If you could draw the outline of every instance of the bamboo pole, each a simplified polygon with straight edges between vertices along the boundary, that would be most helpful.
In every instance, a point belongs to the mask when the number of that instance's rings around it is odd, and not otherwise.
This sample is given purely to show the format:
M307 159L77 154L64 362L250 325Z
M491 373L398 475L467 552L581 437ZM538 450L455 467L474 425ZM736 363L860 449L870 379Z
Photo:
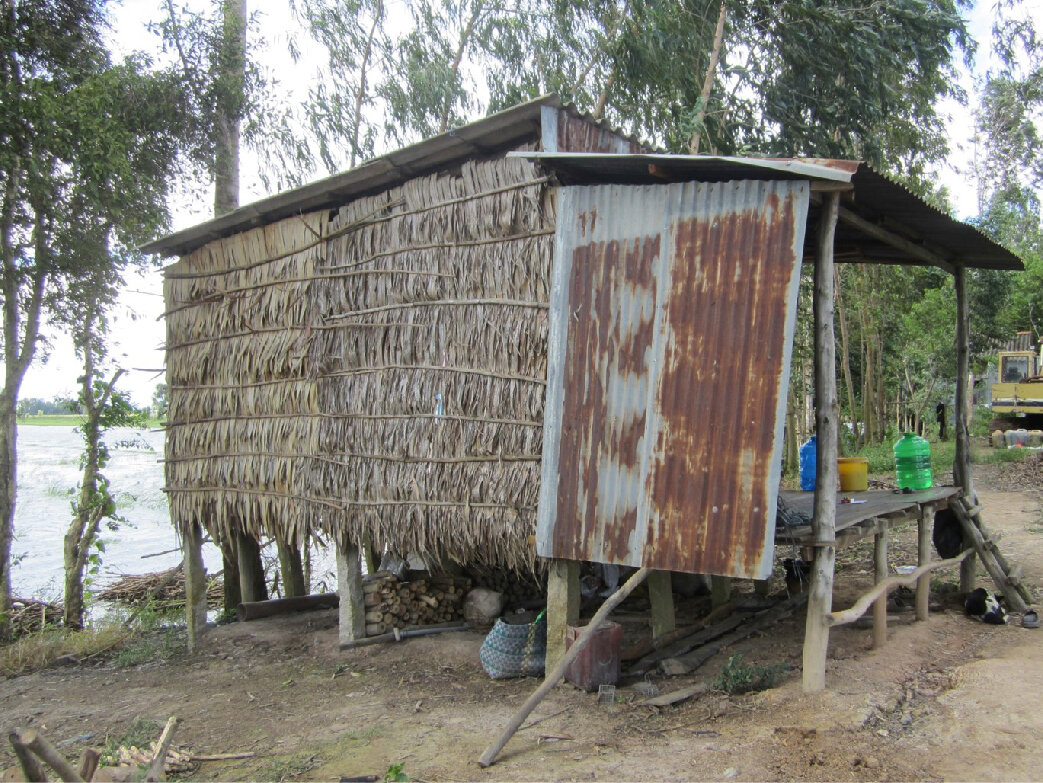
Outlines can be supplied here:
M931 531L935 513L934 504L927 504L923 507L921 516L918 520L918 566L922 567L930 563ZM929 611L930 580L929 573L925 573L916 583L915 616L918 621L924 621L928 619Z
M873 604L873 647L877 649L882 648L887 642L887 595L885 591ZM874 539L875 584L879 584L885 581L889 576L887 532L876 533Z
M379 313L430 307L444 307L457 306L464 307L485 306L514 307L545 310L549 308L549 304L545 302L526 300L513 300L498 298L476 298L474 299L443 299L416 301L384 305L380 306L347 311L328 315L326 320L330 322L338 322L348 318Z
M595 632L605 621L613 610L637 587L645 580L650 572L650 568L642 567L637 571L614 593L605 601L558 663L554 670L546 676L542 684L531 695L511 719L506 727L492 744L488 746L478 761L479 766L486 768L493 764L496 757L532 711L561 680L569 666L587 645Z
M826 619L831 610L836 548L835 537L836 488L838 480L837 443L839 430L835 367L835 340L833 324L834 277L833 268L833 248L839 204L839 193L830 193L823 196L816 255L814 305L816 420L818 451L813 521L813 538L816 543L808 602L803 658L803 690L808 693L822 691L825 687L825 672L829 638L829 626Z
M956 372L956 395L954 417L955 455L953 468L954 484L963 488L964 496L974 498L974 490L970 465L970 442L967 415L969 396L969 305L966 287L966 268L959 264L954 271L954 282L957 311L956 336L957 367ZM972 554L962 562L960 574L960 591L966 594L974 590L976 578L975 558ZM965 536L964 543L965 548L973 545L973 540Z

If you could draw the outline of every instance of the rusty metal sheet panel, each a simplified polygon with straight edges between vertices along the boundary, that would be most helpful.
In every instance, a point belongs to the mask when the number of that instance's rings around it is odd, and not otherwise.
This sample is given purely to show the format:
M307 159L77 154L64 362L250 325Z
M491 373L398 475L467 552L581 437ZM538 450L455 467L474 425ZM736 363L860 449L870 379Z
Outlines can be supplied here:
M644 186L610 185L560 188L551 307L551 330L541 492L537 528L537 551L542 556L760 579L770 574L783 428L804 233L810 190L808 181L735 181Z

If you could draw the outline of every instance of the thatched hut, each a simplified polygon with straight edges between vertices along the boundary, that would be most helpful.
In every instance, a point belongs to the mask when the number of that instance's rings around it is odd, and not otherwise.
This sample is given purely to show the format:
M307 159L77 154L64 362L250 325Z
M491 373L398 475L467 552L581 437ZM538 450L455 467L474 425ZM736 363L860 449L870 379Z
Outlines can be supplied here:
M167 272L169 419L166 475L173 517L185 544L190 595L203 595L199 542L204 527L220 542L237 541L240 557L263 535L292 550L315 533L337 545L342 642L366 635L359 551L369 541L443 562L487 564L522 571L546 558L548 575L548 661L562 656L566 626L578 622L579 560L636 565L648 576L653 634L673 629L670 571L703 571L723 577L764 578L773 563L782 428L800 265L814 263L819 487L802 545L815 554L805 644L805 688L822 689L830 624L850 622L872 603L882 612L888 591L886 533L898 519L916 519L920 529L917 616L926 619L930 572L958 561L929 562L929 525L935 510L964 496L974 511L965 413L968 345L966 270L1022 268L1018 258L859 162L646 155L638 144L547 98L527 104L156 242L145 249L182 257ZM834 256L849 262L930 264L953 274L957 303L958 392L956 486L837 511L837 413L832 317ZM835 547L872 535L878 585L850 611L831 612ZM988 547L976 541L960 555L965 583L973 583L972 552L990 564ZM190 634L202 620L202 602L190 602ZM886 641L886 611L876 635ZM968 541L976 523L967 512Z
M166 484L174 525L191 540L202 526L218 543L238 542L242 551L264 536L298 549L311 533L349 549L370 541L444 562L478 563L520 570L533 568L546 375L548 305L555 213L548 177L532 162L504 157L510 150L636 152L640 145L551 98L528 103L371 161L340 175L270 198L148 245L146 251L181 256L165 276L169 407L166 448Z

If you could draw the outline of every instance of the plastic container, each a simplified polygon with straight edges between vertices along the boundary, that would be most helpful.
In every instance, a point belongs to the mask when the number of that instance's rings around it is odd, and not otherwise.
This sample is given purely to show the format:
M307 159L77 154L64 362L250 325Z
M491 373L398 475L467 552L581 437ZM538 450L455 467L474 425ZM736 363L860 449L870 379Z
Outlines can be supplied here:
M596 691L603 685L615 685L620 676L621 662L622 626L614 622L606 622L595 631L590 641L566 670L565 677L568 681L587 691ZM566 626L566 650L570 648L575 640L583 632L584 627Z
M901 439L895 443L893 450L895 458L897 482L899 489L921 490L930 488L933 484L933 480L930 464L930 445L925 439L912 433L905 433Z
M1039 430L1029 430L1027 437L1027 446L1037 448L1043 446L1043 431Z
M841 491L866 491L868 487L868 459L861 457L854 457L850 458L838 458L838 471Z
M1010 430L1006 431L1005 436L1006 444L1008 448L1023 447L1027 445L1028 437L1028 431L1024 429L1018 429L1016 430Z
M809 439L799 448L800 480L800 485L802 490L807 491L814 491L816 484L817 456L817 435L811 435Z
M1006 440L1003 431L996 429L991 435L991 443L993 448L1006 448Z

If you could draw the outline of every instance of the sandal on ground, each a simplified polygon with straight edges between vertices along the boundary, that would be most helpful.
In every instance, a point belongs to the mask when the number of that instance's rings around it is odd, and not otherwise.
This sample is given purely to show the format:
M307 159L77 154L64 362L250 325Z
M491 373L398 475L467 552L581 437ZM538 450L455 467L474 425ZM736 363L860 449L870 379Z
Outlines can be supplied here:
M1040 628L1040 622L1038 614L1035 610L1030 609L1024 613L1021 623L1022 627L1029 628Z

